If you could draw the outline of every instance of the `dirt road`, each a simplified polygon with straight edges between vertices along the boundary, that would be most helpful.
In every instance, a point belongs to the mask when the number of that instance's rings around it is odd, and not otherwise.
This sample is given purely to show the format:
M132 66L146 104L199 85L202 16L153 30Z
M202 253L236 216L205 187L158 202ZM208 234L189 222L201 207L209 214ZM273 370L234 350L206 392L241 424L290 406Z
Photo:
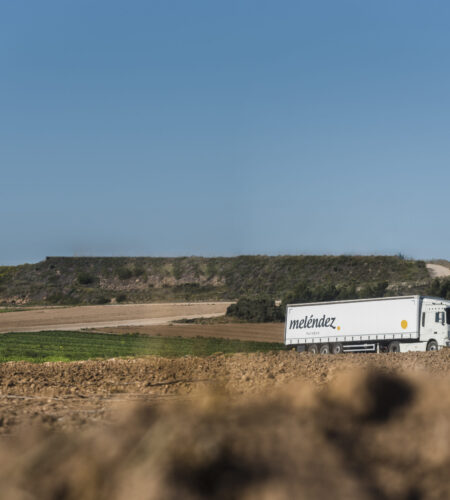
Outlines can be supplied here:
M450 269L442 265L436 264L427 263L426 266L432 278L438 278L449 277L450 275Z
M60 308L37 308L25 311L9 312L0 314L0 333L23 331L62 330L79 330L89 328L99 328L124 326L163 325L175 320L186 318L211 317L223 315L231 302L205 302L203 303L174 303L83 306Z

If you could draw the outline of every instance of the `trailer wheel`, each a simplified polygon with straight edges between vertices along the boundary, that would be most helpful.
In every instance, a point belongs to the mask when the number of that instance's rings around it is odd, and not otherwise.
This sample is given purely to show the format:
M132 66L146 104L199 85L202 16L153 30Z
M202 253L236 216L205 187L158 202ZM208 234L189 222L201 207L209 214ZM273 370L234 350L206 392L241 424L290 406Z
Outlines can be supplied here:
M320 346L319 353L322 354L330 354L330 348L329 344L324 344Z
M309 353L314 354L318 354L319 350L317 344L310 344L307 349Z
M341 343L333 343L331 346L331 350L332 354L342 354L343 352L343 344Z
M388 344L388 352L392 353L396 353L400 352L400 345L398 341L393 341Z
M436 341L437 340L430 340L427 345L426 351L437 351L438 349L438 345Z

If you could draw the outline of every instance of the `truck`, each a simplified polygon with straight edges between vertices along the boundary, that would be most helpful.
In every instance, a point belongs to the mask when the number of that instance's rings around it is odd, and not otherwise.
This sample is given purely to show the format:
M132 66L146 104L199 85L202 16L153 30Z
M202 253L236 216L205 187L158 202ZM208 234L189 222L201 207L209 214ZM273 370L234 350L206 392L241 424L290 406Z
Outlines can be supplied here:
M413 295L407 296L295 304L287 305L284 339L286 347L302 352L326 354L336 354L350 352L389 352L434 351L450 346L450 300L433 297Z

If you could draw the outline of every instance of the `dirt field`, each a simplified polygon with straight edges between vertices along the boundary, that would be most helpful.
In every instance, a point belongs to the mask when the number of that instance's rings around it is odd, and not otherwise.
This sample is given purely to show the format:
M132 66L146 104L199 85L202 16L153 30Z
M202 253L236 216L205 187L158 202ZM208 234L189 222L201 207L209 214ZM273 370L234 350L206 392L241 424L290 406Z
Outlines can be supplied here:
M0 333L20 331L65 330L79 330L89 328L116 327L126 325L142 326L147 325L161 325L185 318L210 317L224 315L231 302L198 302L195 303L130 304L93 306L82 306L62 308L47 307L35 308L25 311L0 313Z
M174 358L150 357L142 359L115 359L103 361L60 362L37 364L21 362L0 363L0 394L2 418L0 433L7 433L23 421L27 423L44 415L55 427L66 426L68 415L71 426L73 418L81 425L85 422L84 416L87 411L95 419L102 417L112 402L127 400L159 401L161 397L187 395L200 389L219 384L234 395L256 393L294 380L300 385L310 383L319 386L333 381L337 375L349 370L375 368L391 371L424 373L426 377L442 377L450 374L450 350L446 349L435 353L377 354L354 354L317 356L286 351L270 354L259 353L251 354L219 355L202 358L192 357Z
M112 328L107 328L95 329L95 331L106 333L139 333L153 336L158 335L166 337L195 337L199 336L203 337L222 338L241 340L251 340L265 342L283 342L284 336L284 323L242 323L196 324L185 324L177 323L173 324L156 326L143 326L133 327L127 326Z
M4 497L25 500L37 498L80 499L251 499L329 498L331 490L335 499L444 499L450 496L448 473L450 465L450 350L426 353L320 356L290 352L172 359L153 357L142 359L35 364L7 363L0 365L0 487Z

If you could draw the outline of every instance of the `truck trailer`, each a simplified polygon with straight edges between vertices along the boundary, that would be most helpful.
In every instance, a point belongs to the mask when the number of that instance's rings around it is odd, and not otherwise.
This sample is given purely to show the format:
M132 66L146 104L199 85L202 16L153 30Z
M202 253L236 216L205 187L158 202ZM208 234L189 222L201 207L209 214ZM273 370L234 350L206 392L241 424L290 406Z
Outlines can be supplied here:
M348 352L389 352L434 351L450 346L450 300L424 296L403 296L384 298L349 300L329 302L294 304L286 306L285 345L298 351L325 354L332 353L336 354Z

